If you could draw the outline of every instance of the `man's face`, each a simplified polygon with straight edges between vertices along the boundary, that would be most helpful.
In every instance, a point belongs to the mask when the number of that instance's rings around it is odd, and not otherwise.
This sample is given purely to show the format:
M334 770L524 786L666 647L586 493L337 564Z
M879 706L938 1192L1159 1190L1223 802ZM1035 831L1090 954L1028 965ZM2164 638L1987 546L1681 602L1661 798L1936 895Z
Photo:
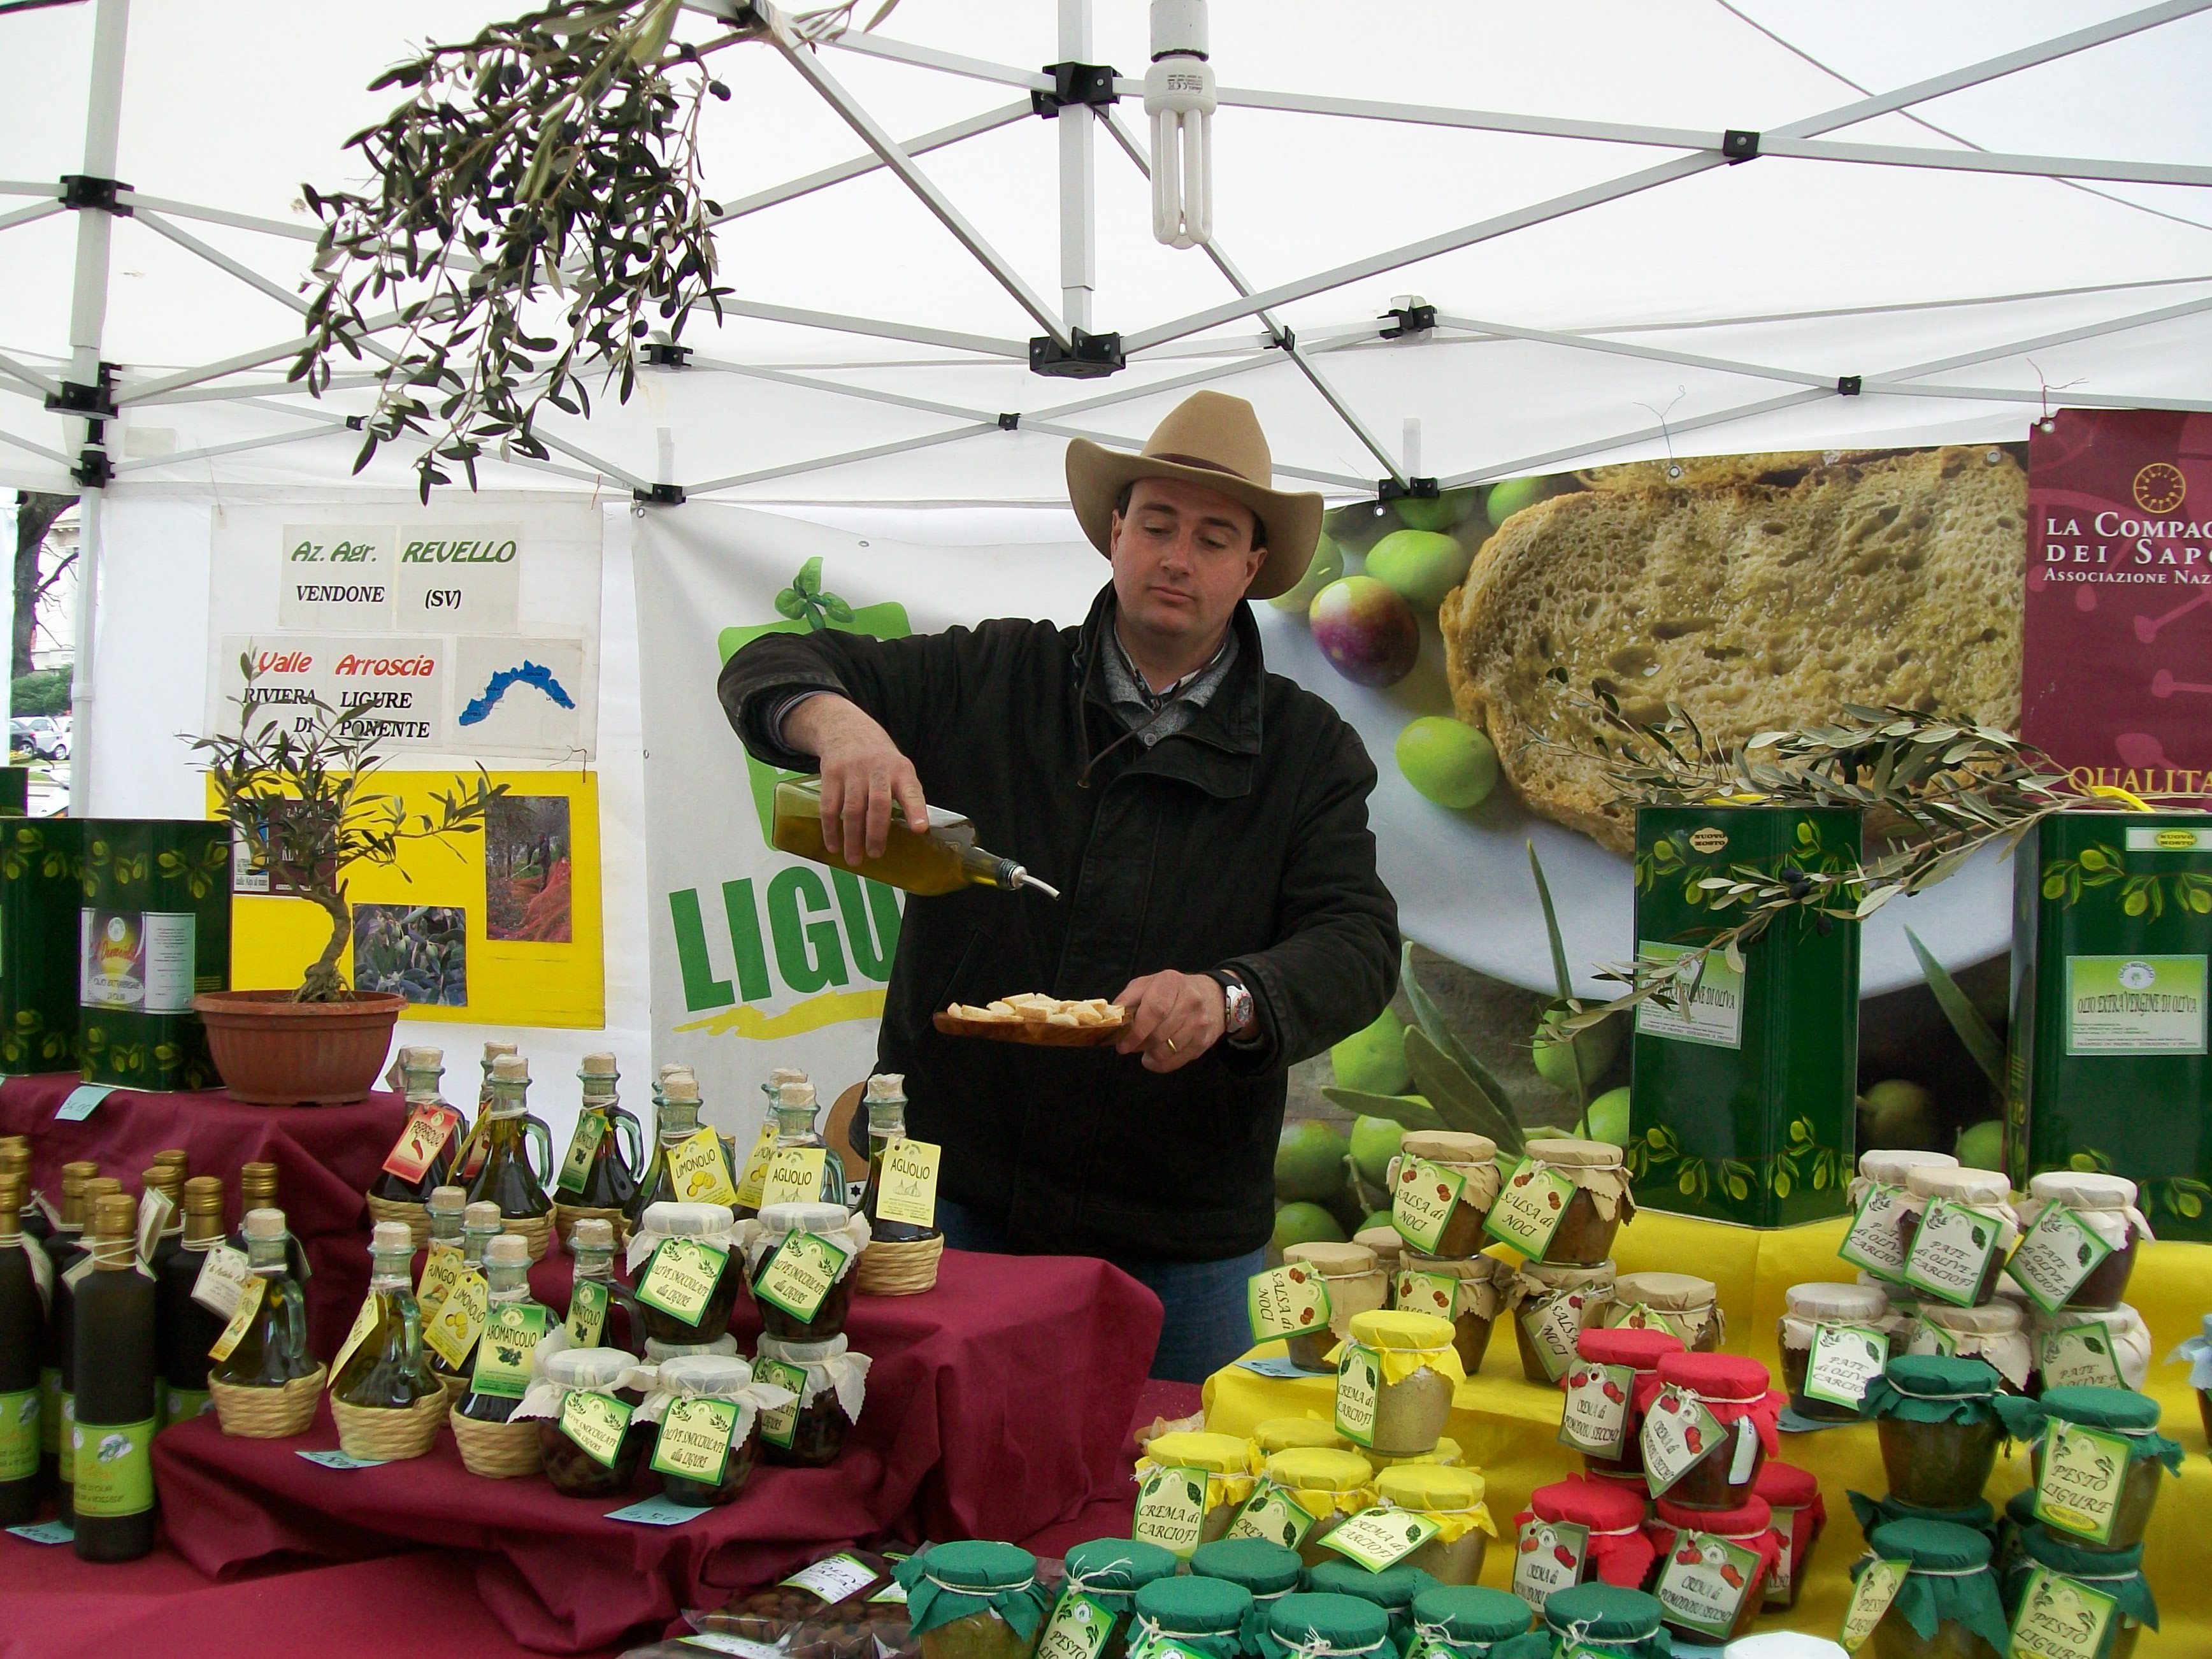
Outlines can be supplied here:
M1251 510L1214 489L1178 479L1146 478L1133 484L1127 512L1114 515L1111 537L1113 579L1121 613L1134 627L1168 641L1210 640L1222 629L1264 561L1265 554L1252 548L1257 520Z

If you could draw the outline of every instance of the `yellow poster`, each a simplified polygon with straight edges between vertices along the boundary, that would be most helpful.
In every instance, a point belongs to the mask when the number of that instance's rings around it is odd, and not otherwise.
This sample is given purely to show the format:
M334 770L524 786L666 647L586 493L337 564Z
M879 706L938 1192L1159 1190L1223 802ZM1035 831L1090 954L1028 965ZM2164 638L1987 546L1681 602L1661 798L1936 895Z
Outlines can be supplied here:
M395 992L410 998L406 1018L526 1026L598 1028L605 1024L597 780L591 771L491 771L489 780L509 792L494 802L483 832L406 842L396 867L356 866L348 877L355 931L338 967L356 988ZM327 915L307 900L267 896L252 892L257 877L240 864L234 902L232 984L238 988L290 988L330 937ZM376 774L378 790L400 798L409 818L435 809L436 794L468 788L473 775L391 770Z

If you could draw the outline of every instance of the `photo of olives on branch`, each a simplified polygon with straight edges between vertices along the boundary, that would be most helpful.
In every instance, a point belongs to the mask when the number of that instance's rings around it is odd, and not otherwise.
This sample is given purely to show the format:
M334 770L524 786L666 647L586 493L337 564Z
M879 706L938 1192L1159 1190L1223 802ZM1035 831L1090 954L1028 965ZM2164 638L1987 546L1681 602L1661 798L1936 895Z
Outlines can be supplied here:
M364 904L355 906L354 982L357 991L398 994L417 1005L459 1007L467 1006L465 911L461 907Z

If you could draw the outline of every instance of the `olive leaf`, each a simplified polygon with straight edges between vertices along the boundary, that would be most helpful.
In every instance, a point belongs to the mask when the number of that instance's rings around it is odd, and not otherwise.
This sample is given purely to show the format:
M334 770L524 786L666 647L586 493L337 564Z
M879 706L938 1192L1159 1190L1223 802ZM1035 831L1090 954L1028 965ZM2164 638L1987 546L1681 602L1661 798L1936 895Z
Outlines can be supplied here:
M1204 1488L1200 1483L1186 1481L1185 1485L1186 1490L1192 1504L1202 1509L1205 1502Z

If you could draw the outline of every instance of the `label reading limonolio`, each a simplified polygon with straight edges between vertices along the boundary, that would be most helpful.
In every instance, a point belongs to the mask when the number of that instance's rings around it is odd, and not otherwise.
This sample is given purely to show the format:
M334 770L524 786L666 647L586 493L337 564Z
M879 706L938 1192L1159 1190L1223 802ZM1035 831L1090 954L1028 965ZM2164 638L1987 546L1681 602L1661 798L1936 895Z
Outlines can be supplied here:
M666 1152L672 1191L678 1201L726 1205L736 1202L737 1189L730 1176L726 1154L719 1137L711 1127L703 1127Z
M422 1322L422 1340L456 1373L466 1363L481 1334L489 1308L488 1284L483 1274L472 1269L465 1270L433 1317Z
M1741 1047L1741 1024L1745 997L1745 974L1730 967L1722 952L1707 952L1692 986L1680 990L1673 1008L1649 998L1636 1006L1636 1030L1642 1035L1732 1049ZM1645 961L1665 965L1694 952L1694 947L1645 940L1638 942L1639 957Z
M2204 1054L2207 1051L2206 957L2200 956L2077 956L2066 958L2065 1048L2068 1054Z

